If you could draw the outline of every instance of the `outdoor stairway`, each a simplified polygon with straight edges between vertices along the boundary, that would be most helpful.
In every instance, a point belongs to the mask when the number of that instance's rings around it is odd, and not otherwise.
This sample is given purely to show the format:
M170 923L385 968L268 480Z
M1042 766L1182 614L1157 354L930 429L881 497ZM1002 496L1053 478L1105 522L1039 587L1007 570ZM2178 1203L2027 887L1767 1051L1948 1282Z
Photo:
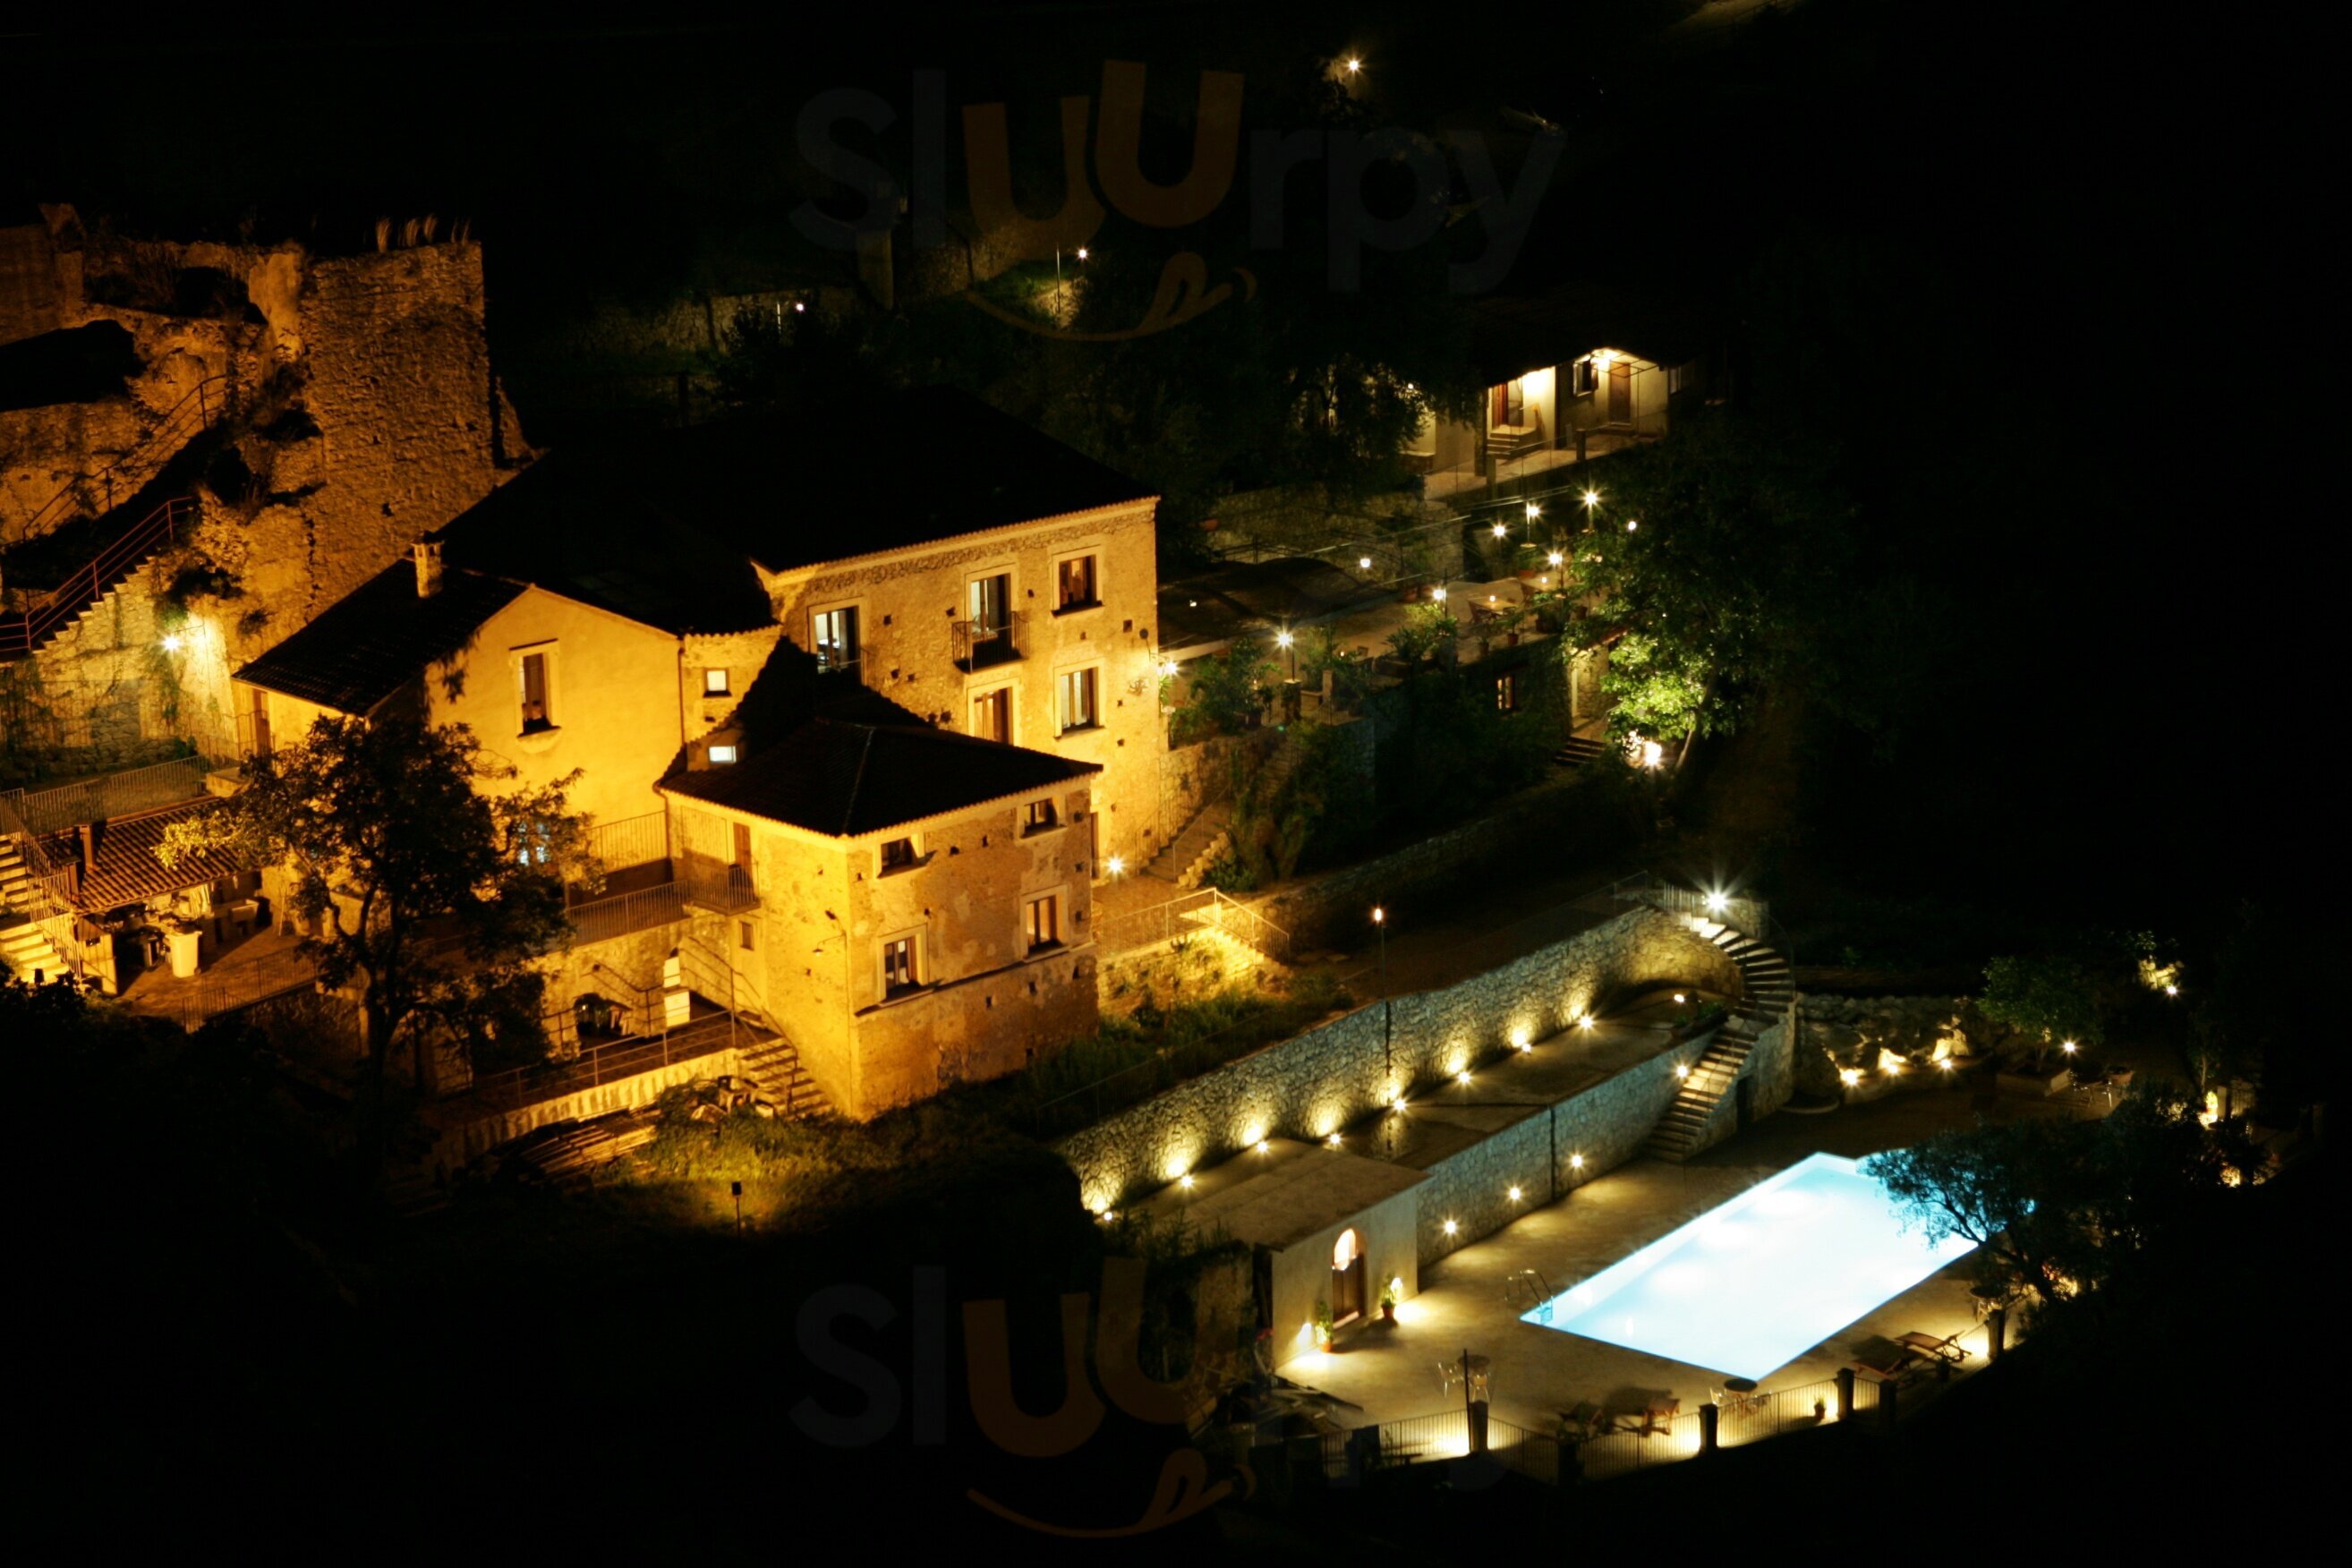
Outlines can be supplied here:
M1490 458L1498 463L1517 461L1530 452L1543 448L1549 443L1541 426L1531 424L1527 426L1489 429L1487 442Z
M1229 847L1232 801L1225 797L1207 804L1144 868L1146 874L1186 890L1197 887ZM1257 785L1272 799L1304 761L1304 752L1293 736L1287 734L1262 768Z
M1553 766L1565 770L1580 769L1607 753L1610 748L1606 741L1572 735L1553 753L1551 760Z
M30 603L25 609L0 615L0 660L30 657L105 610L109 599L158 552L184 539L199 519L197 501L189 495L166 500L110 540L89 563L76 569L64 584Z
M833 1110L823 1092L807 1073L795 1047L784 1037L778 1035L743 1048L740 1068L764 1100L783 1118L793 1119L829 1115Z
M30 983L36 975L53 980L68 973L68 965L44 931L24 912L33 906L35 889L15 839L0 835L0 953L13 976Z
M1687 1077L1645 1144L1644 1153L1677 1163L1696 1153L1725 1097L1730 1093L1759 1036L1786 1016L1795 994L1787 960L1773 949L1728 926L1706 922L1700 927L1709 941L1735 962L1742 977L1742 997Z

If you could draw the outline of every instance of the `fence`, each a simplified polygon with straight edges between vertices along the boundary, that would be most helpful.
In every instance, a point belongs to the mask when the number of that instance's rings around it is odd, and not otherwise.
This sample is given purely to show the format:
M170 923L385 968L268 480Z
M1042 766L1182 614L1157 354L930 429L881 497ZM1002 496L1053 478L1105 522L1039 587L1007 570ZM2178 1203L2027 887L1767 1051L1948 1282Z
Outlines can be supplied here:
M1707 1411L1601 1416L1605 1430L1580 1438L1570 1435L1547 1436L1490 1416L1487 1451L1503 1468L1547 1483L1578 1479L1598 1481L1696 1458L1706 1451ZM1728 1448L1852 1421L1864 1433L1884 1435L1891 1419L1914 1413L1947 1385L1941 1379L1885 1383L1857 1376L1853 1382L1850 1414L1842 1414L1839 1379L1751 1394L1718 1393L1713 1412L1717 1448ZM1458 1409L1323 1436L1325 1471L1330 1478L1435 1459L1462 1458L1469 1453L1467 1415Z
M588 943L605 940L685 919L685 891L678 883L672 881L647 888L573 905L566 911L577 942Z
M732 1016L723 1016L652 1038L631 1038L588 1049L568 1061L542 1063L505 1070L475 1079L469 1086L452 1091L457 1097L468 1097L499 1110L514 1110L723 1051L740 1043L738 1026Z
M28 794L15 793L15 808L26 831L44 834L87 822L97 822L202 797L207 794L206 776L221 764L201 756L190 756L110 774L67 786Z
M1151 907L1098 920L1094 935L1098 951L1105 956L1113 956L1207 930L1218 931L1279 963L1289 963L1292 952L1291 932L1217 889L1202 887Z
M667 860L670 853L667 813L658 811L590 826L585 835L586 851L601 868L608 872Z

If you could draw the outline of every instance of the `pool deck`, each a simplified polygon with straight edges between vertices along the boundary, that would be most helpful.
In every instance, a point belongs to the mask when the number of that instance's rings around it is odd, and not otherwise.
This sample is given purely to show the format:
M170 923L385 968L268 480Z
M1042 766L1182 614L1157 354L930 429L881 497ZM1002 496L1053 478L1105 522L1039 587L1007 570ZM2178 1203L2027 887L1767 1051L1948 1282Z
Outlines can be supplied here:
M1639 1159L1581 1185L1560 1202L1534 1210L1503 1230L1423 1268L1419 1294L1401 1306L1394 1327L1373 1323L1284 1364L1284 1374L1361 1407L1346 1424L1365 1425L1442 1412L1460 1396L1444 1393L1436 1367L1467 1351L1492 1358L1494 1412L1502 1419L1549 1434L1560 1413L1588 1400L1630 1414L1660 1396L1678 1399L1685 1415L1707 1402L1725 1373L1519 1321L1527 1300L1507 1301L1506 1284L1521 1268L1539 1269L1555 1292L1562 1292L1817 1151L1856 1156L1906 1145L1930 1131L1967 1122L1970 1100L1965 1092L1921 1092L1813 1116L1783 1113L1685 1165ZM1964 1336L1959 1342L1980 1358L1985 1342L1969 1293L1971 1259L1961 1258L1840 1330L1759 1384L1766 1392L1833 1378L1864 1340L1913 1331ZM2059 1105L2015 1103L2011 1114L2065 1114Z

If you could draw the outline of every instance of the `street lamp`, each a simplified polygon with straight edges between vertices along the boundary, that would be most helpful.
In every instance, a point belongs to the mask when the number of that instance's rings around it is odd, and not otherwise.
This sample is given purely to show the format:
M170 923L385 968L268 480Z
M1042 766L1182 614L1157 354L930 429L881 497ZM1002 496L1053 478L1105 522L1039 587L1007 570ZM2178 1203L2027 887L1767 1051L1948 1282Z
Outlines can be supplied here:
M1595 489L1589 488L1581 493L1581 501L1589 513L1596 507L1601 498L1601 493Z

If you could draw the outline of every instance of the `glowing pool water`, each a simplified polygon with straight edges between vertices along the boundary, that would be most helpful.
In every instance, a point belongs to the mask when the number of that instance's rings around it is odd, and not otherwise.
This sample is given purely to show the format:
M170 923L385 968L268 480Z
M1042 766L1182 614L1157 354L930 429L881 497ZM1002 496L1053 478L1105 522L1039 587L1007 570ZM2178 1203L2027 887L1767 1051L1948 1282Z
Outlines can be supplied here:
M1761 1379L1871 1310L1973 1249L1975 1243L1955 1237L1930 1247L1917 1228L1905 1230L1884 1187L1860 1173L1858 1162L1823 1153L1811 1155L1527 1314L1524 1321L1736 1375Z

